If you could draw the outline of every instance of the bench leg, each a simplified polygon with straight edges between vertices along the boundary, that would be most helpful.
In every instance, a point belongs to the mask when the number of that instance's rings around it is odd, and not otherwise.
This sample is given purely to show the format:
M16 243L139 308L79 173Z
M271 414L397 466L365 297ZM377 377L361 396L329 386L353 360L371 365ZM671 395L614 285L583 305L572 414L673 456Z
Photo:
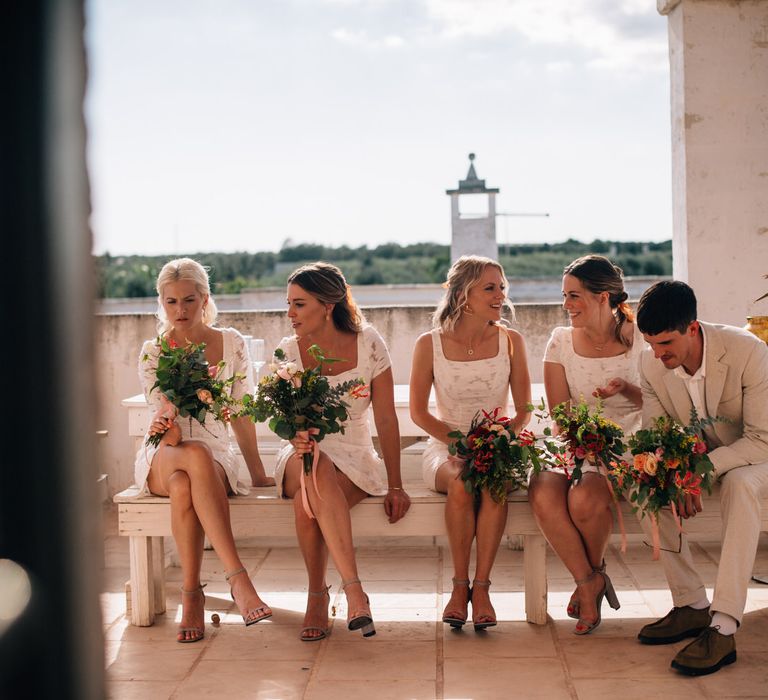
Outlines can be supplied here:
M525 535L524 540L524 575L526 618L529 623L538 624L547 624L547 592L546 559L547 546L545 538L541 535Z
M154 614L164 614L166 610L165 569L164 537L161 536L151 537L153 572L154 606Z
M155 592L153 570L153 550L150 537L136 536L129 537L130 561L131 625L140 626L151 626L154 621L154 596Z

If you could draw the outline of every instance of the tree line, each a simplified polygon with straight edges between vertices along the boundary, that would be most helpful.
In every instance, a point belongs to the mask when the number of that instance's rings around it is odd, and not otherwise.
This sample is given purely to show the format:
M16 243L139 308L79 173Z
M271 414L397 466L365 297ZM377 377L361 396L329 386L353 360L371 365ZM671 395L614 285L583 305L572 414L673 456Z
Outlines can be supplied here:
M285 285L288 274L300 264L318 260L324 260L339 265L351 285L382 284L443 283L450 264L450 246L433 243L418 243L406 245L387 243L374 247L326 246L318 244L293 244L286 242L279 252L192 253L186 254L209 268L214 294L238 294L244 289ZM499 260L510 278L541 277L559 277L566 264L575 258L590 253L606 254L629 275L672 275L672 258L671 241L653 243L594 240L590 244L570 239L560 243L523 244L499 247ZM160 269L172 256L151 256L137 255L115 256L106 253L95 257L98 296L102 298L141 297L155 296L154 282Z

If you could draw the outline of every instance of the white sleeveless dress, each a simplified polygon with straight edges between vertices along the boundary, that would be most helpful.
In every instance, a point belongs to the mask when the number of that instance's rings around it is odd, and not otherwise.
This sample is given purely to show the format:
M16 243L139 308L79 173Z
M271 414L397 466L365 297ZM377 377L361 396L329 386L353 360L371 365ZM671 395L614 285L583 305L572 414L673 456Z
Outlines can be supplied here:
M508 336L504 327L499 327L498 350L496 356L485 359L465 361L448 360L443 353L441 332L438 328L431 331L433 351L433 371L437 417L453 428L466 433L475 414L480 410L492 411L499 406L505 414L509 402L510 380L510 361ZM424 481L430 489L436 490L435 480L438 468L449 459L448 444L430 437L424 450L422 468Z
M336 433L327 435L319 444L319 449L328 456L337 468L362 490L371 495L385 495L387 490L384 478L384 463L374 449L369 422L371 397L349 400L348 418L344 434ZM391 366L390 356L385 342L372 325L365 325L357 335L357 366L351 369L328 377L330 386L334 386L352 379L362 378L366 385L370 385L372 380ZM283 497L283 480L287 461L295 452L293 446L286 440L278 455L275 476L278 494ZM304 369L301 359L296 336L283 338L279 345L288 359L296 362L300 370Z

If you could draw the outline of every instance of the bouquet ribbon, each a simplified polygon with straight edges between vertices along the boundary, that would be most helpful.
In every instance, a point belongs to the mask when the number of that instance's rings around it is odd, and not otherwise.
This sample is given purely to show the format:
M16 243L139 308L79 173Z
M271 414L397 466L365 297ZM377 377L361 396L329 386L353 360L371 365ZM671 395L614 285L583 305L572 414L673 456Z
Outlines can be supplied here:
M305 431L297 431L297 435L306 435L308 440L313 444L313 452L310 470L314 487L318 497L322 499L319 493L316 478L317 467L319 460L319 451L317 447L317 443L312 436L320 433L318 428L311 428ZM304 463L300 471L300 486L302 505L305 512L310 519L316 519L308 500ZM309 455L304 455L305 458Z

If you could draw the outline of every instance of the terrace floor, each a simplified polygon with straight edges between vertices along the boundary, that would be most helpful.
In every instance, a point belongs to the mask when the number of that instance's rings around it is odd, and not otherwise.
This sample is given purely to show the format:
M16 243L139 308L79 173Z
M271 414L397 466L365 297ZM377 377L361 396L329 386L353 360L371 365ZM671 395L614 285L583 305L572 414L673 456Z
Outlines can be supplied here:
M624 555L613 545L605 559L623 607L616 612L604 605L604 620L599 629L585 638L572 635L574 623L564 612L573 582L556 556L549 557L549 624L536 627L525 622L521 552L502 546L494 569L492 591L500 625L485 632L453 631L439 621L452 573L446 543L433 544L431 538L358 542L358 563L371 603L378 635L367 639L345 628L346 607L336 571L329 571L333 603L337 609L330 637L316 644L298 641L306 597L306 582L301 555L292 541L244 541L239 551L260 593L274 610L273 619L245 628L231 600L220 563L212 551L206 551L202 579L206 583L206 639L195 644L177 644L174 634L180 618L179 568L168 568L168 609L151 628L132 628L126 619L124 585L128 577L128 539L116 536L116 512L109 510L106 519L103 608L109 697L122 699L203 698L301 698L314 699L365 696L366 700L432 699L545 698L556 700L666 697L685 698L768 698L768 586L751 581L745 620L737 635L738 662L701 679L682 677L668 666L671 659L684 642L667 646L642 646L634 638L642 625L665 614L672 607L661 566L651 561L650 550L641 543L632 543ZM717 543L698 543L692 547L707 586L712 587L719 555ZM768 539L762 539L755 571L768 575ZM211 625L211 614L221 615L220 626Z

